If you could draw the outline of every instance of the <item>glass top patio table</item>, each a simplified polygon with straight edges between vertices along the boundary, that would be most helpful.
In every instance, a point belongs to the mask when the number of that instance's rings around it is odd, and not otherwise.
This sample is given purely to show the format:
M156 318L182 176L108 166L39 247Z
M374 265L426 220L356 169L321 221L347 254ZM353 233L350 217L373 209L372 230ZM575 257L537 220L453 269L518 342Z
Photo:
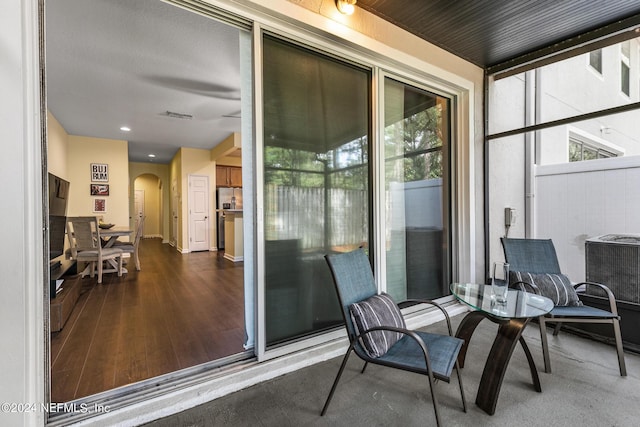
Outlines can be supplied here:
M458 327L456 337L463 339L464 343L458 357L459 367L463 368L469 343L477 326L483 319L487 319L499 325L497 333L485 364L479 385L475 403L488 414L494 415L503 379L515 346L519 343L522 347L528 362L534 388L538 392L542 391L541 384L533 358L522 333L526 326L533 318L545 315L553 308L553 302L546 297L513 289L508 290L507 301L499 304L493 297L491 286L482 284L454 283L450 285L451 292L460 301L475 309L465 315Z
M493 295L491 286L482 284L458 283L451 283L450 288L453 295L460 301L475 309L493 317L500 319L521 319L537 317L544 315L553 309L554 305L552 301L546 297L514 289L509 289L506 303L498 303Z

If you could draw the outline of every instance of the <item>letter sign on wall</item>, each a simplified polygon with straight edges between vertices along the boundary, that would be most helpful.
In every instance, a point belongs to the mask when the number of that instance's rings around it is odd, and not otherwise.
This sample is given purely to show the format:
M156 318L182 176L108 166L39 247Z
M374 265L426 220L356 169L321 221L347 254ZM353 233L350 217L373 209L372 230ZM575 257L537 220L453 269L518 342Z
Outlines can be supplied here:
M91 172L91 182L109 182L108 173L108 164L101 164L93 163L90 164Z

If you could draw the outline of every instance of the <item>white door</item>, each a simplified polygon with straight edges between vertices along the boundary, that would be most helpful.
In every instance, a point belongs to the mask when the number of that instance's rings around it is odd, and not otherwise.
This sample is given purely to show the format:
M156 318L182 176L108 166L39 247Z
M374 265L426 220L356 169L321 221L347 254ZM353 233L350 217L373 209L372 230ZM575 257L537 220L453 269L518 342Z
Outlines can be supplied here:
M190 175L188 180L189 182L189 194L188 198L189 210L189 248L191 252L209 250L209 232L210 228L209 211L209 181L207 176Z
M145 194L144 190L135 190L134 195L134 202L135 218L134 230L137 230L140 219L144 217L144 206ZM144 232L141 230L142 233L141 236L144 236Z

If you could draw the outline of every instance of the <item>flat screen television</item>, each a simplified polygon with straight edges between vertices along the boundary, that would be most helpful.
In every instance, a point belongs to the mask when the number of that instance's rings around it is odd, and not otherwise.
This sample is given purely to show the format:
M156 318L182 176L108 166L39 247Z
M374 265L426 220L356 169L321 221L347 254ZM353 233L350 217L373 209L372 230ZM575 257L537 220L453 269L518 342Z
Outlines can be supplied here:
M65 239L66 217L70 183L50 173L48 175L48 191L49 213L49 257L52 264L57 264L56 259L64 254Z

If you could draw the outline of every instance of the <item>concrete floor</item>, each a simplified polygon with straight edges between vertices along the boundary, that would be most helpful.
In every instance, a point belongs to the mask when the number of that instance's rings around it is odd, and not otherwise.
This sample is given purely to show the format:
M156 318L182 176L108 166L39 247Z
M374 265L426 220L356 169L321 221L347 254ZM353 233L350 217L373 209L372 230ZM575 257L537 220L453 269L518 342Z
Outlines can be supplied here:
M476 392L484 364L497 328L495 324L485 320L478 327L467 352L466 365L462 372L469 412L463 413L456 375L450 384L439 382L436 386L442 423L447 426L640 426L640 354L625 353L628 377L620 377L614 347L563 332L555 338L549 333L553 374L542 373L543 366L538 325L533 323L524 333L540 372L543 393L534 392L525 356L520 346L516 348L504 379L495 415L488 415L475 405ZM436 425L426 377L370 364L365 374L361 375L362 362L352 355L326 415L322 418L320 412L340 364L341 358L333 359L260 384L149 424L156 427L171 426L413 426ZM424 329L433 332L444 332L445 325L441 322ZM463 316L455 316L453 320L454 331Z

